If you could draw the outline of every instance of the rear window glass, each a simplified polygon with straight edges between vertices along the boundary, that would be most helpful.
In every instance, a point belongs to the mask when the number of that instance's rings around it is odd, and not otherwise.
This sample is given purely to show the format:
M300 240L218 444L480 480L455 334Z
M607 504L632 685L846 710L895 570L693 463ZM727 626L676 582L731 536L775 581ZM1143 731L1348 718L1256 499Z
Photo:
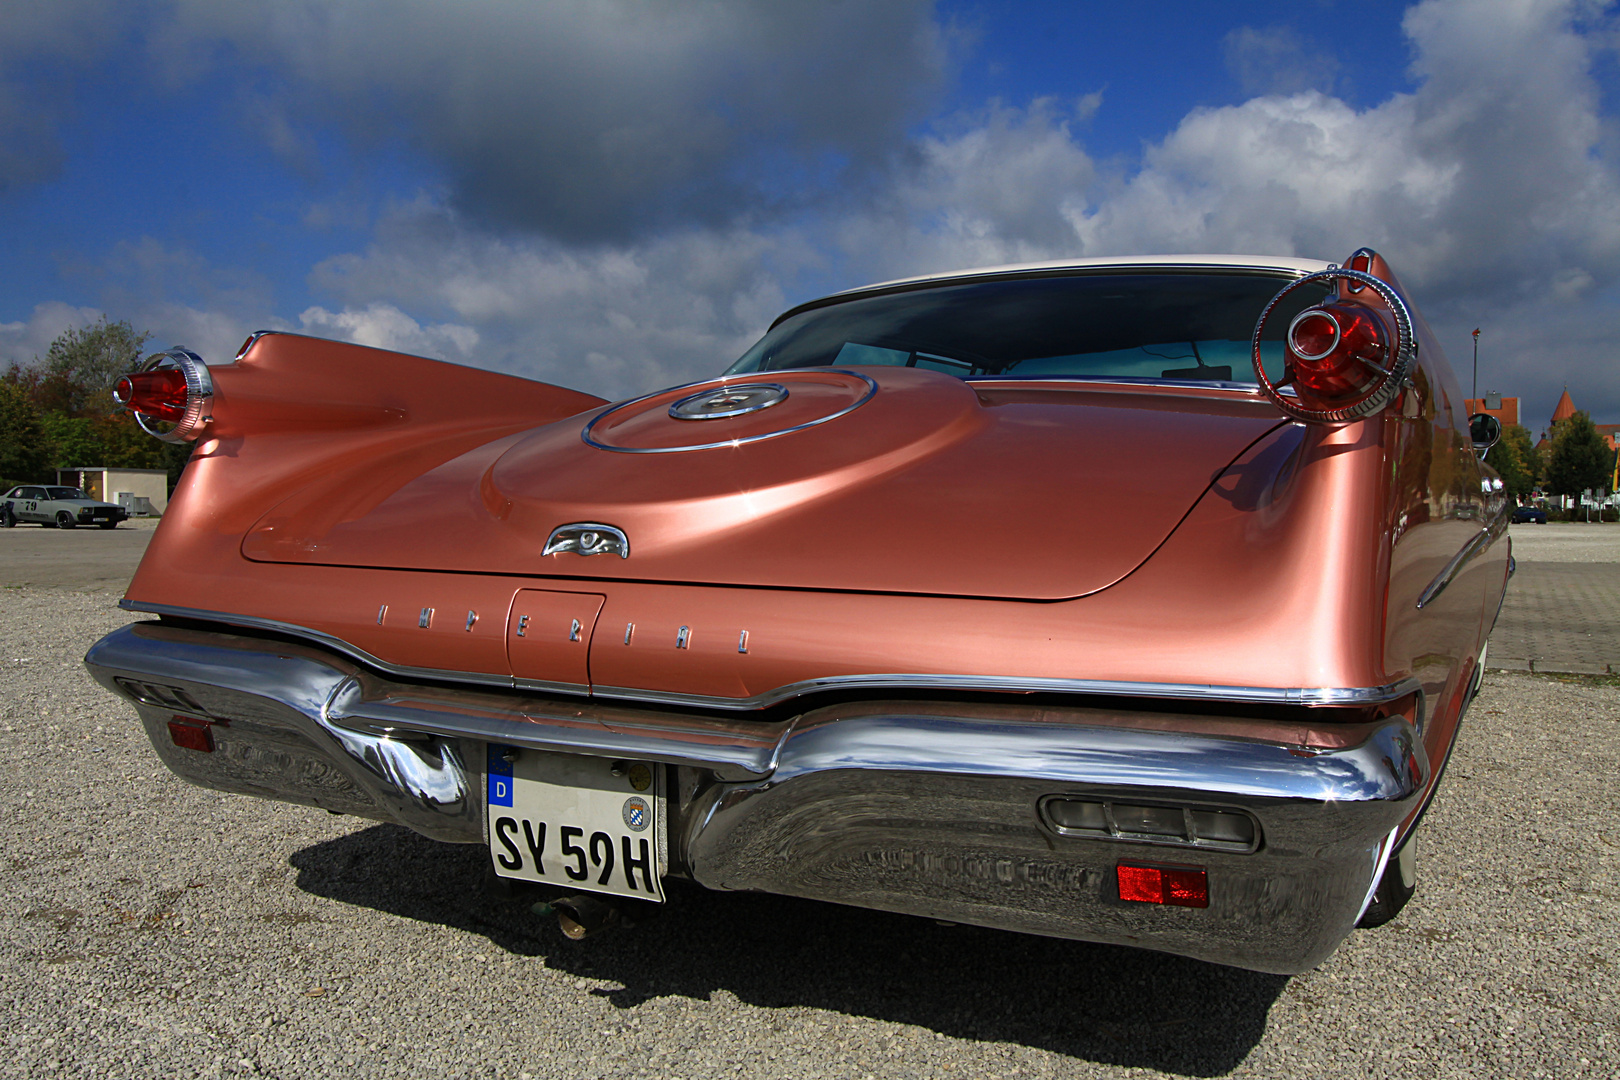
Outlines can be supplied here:
M730 374L820 366L908 366L925 368L961 377L1074 377L1254 384L1250 339L1262 309L1292 278L1271 272L1180 272L1078 273L937 285L848 300L801 312L779 323L726 372ZM1326 297L1326 288L1312 285L1294 291L1269 321L1261 353L1269 378L1282 377L1283 335L1294 313Z

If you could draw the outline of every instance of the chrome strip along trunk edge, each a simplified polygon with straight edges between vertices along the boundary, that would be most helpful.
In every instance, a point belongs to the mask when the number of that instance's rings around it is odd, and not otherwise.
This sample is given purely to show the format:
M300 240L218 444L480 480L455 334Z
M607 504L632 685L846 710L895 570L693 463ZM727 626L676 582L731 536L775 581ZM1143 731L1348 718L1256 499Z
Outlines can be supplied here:
M1356 687L1272 687L1036 677L1004 677L921 673L864 674L818 678L791 683L748 698L718 697L601 685L593 686L520 680L507 676L393 665L324 632L273 619L123 599L118 604L125 610L266 631L315 643L386 673L405 678L513 689L572 694L593 698L689 708L741 712L766 709L812 693L852 690L902 690L913 693L960 692L1050 693L1285 706L1369 706L1396 701L1421 689L1421 682L1413 676L1383 685Z

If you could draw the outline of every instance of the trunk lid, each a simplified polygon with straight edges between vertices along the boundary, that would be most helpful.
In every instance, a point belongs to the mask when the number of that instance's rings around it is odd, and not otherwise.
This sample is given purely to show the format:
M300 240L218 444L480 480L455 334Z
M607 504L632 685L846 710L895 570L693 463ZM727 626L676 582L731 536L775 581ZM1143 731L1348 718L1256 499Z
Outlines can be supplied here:
M548 425L480 447L401 485L366 483L389 470L380 462L337 463L331 474L269 511L244 538L243 555L262 561L526 575L552 579L615 580L1056 600L1097 591L1121 579L1151 554L1228 464L1281 419L1258 395L1169 386L967 381L917 368L783 370L670 391ZM554 529L578 522L614 526L628 537L630 555L541 554Z

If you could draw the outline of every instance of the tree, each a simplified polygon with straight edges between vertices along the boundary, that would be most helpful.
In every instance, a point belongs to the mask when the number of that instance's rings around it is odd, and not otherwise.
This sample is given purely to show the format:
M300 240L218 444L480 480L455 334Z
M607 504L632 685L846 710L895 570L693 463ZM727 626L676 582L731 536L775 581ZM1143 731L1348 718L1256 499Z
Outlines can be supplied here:
M83 417L70 417L58 412L50 412L43 417L45 444L52 469L104 464L102 443L98 437L92 419Z
M34 464L28 479L48 479L51 469L90 466L167 469L172 487L188 458L191 446L159 442L138 429L132 414L117 407L109 392L119 376L137 368L148 333L137 333L127 321L109 322L104 318L91 326L69 328L52 342L44 359L37 358L27 368L12 364L2 380L31 407L36 424L24 437L32 455L24 464ZM0 468L0 475L12 475Z
M38 362L27 371L34 381L31 394L42 413L56 412L71 417L109 416L118 410L111 397L111 388L118 378L139 366L142 348L150 335L144 332L138 334L126 320L108 323L104 317L92 326L68 328L52 342L42 363Z
M1585 411L1577 411L1570 417L1554 425L1546 466L1548 490L1553 494L1579 496L1585 489L1606 489L1610 482L1615 462L1614 455Z
M1540 461L1532 443L1529 430L1519 424L1504 426L1501 439L1488 451L1485 461L1502 477L1506 489L1511 496L1518 498L1530 494L1540 473Z
M7 487L18 482L39 482L48 478L46 474L50 464L41 417L24 389L14 381L0 380L0 482Z

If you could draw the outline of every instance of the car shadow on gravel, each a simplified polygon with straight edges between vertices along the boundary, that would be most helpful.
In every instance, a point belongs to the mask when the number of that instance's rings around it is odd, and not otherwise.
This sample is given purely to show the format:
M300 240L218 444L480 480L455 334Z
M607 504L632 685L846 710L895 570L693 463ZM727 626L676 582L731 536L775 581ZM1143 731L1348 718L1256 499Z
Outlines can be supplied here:
M761 894L713 893L676 882L664 911L651 921L574 943L563 936L553 920L530 911L540 893L509 895L484 887L488 855L480 846L439 844L397 826L379 825L302 849L291 857L299 888L314 895L483 935L497 947L577 976L618 982L624 989L589 991L624 1009L665 995L704 999L721 989L758 1008L810 1007L929 1029L956 1038L1015 1043L1101 1063L1200 1076L1225 1075L1244 1060L1263 1035L1269 1009L1289 979L1134 949L1042 938Z

